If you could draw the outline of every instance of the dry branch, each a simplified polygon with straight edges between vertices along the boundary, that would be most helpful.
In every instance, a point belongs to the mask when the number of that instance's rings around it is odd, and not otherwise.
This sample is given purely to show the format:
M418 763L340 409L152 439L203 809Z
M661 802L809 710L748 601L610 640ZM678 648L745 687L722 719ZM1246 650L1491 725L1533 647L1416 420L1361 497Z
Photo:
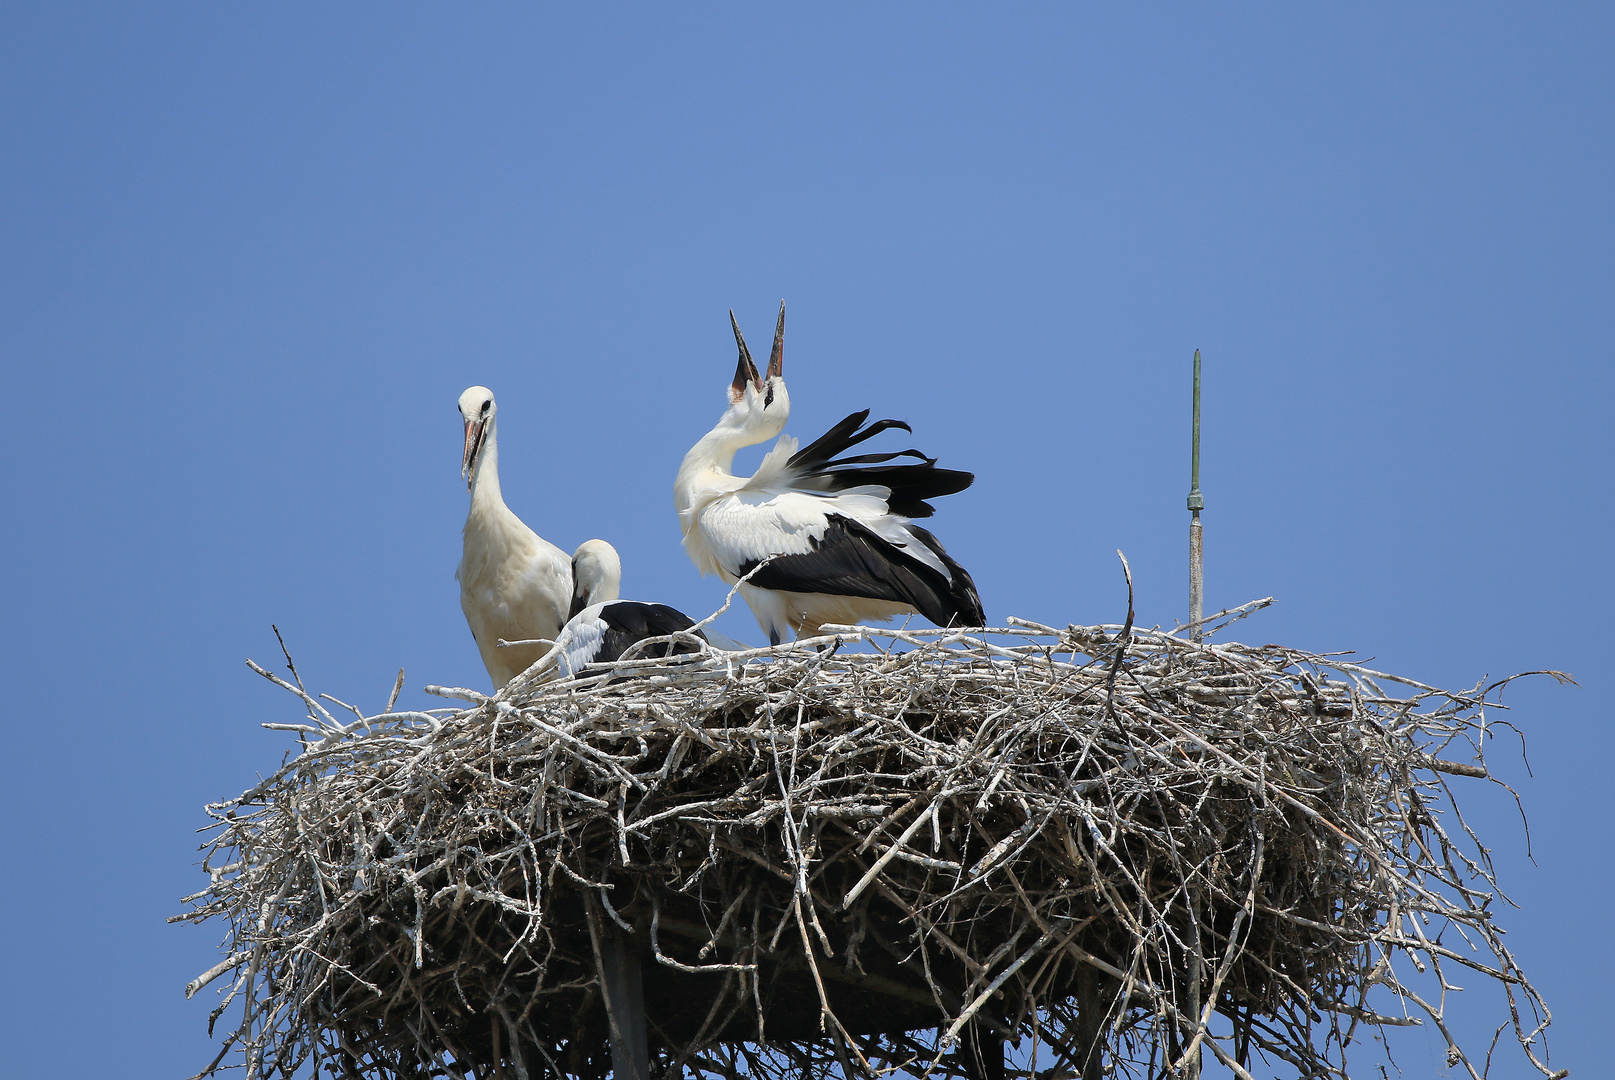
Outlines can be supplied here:
M337 720L300 686L275 679L308 709L294 758L243 796L207 808L215 821L203 864L211 879L183 919L226 922L225 959L186 987L189 995L229 975L215 1019L237 1007L222 1054L256 1078L323 1066L344 1077L604 1077L610 1060L587 918L595 905L642 955L654 1069L725 1078L904 1071L997 1080L1003 1039L1041 1076L1179 1075L1207 1048L1239 1076L1254 1068L1345 1078L1347 1051L1377 1027L1432 1021L1470 1076L1482 1073L1445 1023L1455 967L1502 990L1502 1009L1526 1058L1548 1076L1541 1039L1549 1013L1504 945L1490 907L1501 898L1486 849L1462 822L1444 774L1479 778L1496 687L1451 693L1295 649L1207 643L1129 625L1055 628L1018 621L999 630L910 632L858 628L769 650L623 662L578 680L540 685L521 678L493 697L451 689L472 707Z

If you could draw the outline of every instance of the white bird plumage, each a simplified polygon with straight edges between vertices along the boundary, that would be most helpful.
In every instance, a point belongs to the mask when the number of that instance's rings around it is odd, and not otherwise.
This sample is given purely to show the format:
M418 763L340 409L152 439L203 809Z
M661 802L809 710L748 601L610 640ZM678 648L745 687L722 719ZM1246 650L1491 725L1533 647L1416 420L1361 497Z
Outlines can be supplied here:
M617 599L620 591L621 563L619 554L612 545L602 539L590 539L579 546L572 558L573 593L568 615L569 619L587 606Z
M780 434L789 415L789 401L782 374L784 307L782 302L767 378L759 375L731 312L739 358L724 417L686 455L675 482L675 501L687 553L700 571L734 583L767 559L772 561L738 589L772 643L779 644L790 632L811 636L823 624L884 620L905 612L918 612L940 624L980 625L984 618L973 581L930 534L910 519L931 514L928 498L961 490L974 479L969 473L936 468L933 460L913 450L834 460L836 454L884 430L908 425L886 419L863 429L868 411L851 415L804 450L790 436L782 436L750 478L732 474L734 453ZM903 456L918 458L920 463L885 464Z
M470 507L464 528L463 553L456 575L460 585L461 605L483 661L497 690L549 651L547 643L499 648L498 641L554 640L567 618L573 590L571 562L562 551L534 533L503 501L498 475L497 408L491 390L475 385L461 395L458 406L466 427L462 471L470 492Z
M621 560L613 547L602 540L591 540L580 546L573 558L573 594L570 617L558 635L549 664L540 670L554 673L548 677L565 678L579 673L587 664L614 661L635 644L650 637L660 637L691 629L695 620L666 605L619 599L621 576ZM639 656L645 658L696 651L699 647L690 642L675 642L668 645L649 646Z

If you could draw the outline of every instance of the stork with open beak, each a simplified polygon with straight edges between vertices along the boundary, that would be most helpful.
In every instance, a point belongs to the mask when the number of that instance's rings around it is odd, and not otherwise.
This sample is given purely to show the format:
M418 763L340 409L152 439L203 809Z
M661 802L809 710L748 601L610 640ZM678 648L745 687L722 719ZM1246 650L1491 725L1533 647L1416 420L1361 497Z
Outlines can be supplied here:
M463 554L457 571L463 611L495 688L501 688L549 650L548 643L499 648L498 641L554 640L566 620L572 596L572 563L561 550L541 538L506 506L499 488L496 407L492 391L475 385L461 395L458 405L465 426L462 474L470 492L470 506L463 533Z
M911 429L903 422L885 419L865 427L868 410L850 415L800 451L794 438L782 435L751 478L732 473L734 453L780 434L788 417L789 401L783 378L783 301L766 378L759 374L731 311L739 357L727 408L719 423L688 452L675 480L675 499L687 553L700 571L733 583L756 571L739 589L773 645L792 633L812 637L824 623L884 621L902 613L917 613L939 625L981 626L985 620L971 576L948 555L934 536L912 521L935 512L926 500L966 489L974 479L971 473L937 468L933 459L915 450L837 458L838 454L889 428ZM916 462L890 464L903 456Z

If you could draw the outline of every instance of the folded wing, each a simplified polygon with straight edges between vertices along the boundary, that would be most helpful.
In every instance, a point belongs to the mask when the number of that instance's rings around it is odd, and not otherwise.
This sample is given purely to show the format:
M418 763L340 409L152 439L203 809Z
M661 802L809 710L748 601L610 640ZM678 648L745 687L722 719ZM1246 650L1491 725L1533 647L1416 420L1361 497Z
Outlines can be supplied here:
M586 607L570 620L557 639L558 653L557 676L575 675L588 664L612 662L619 659L635 644L650 638L662 637L691 629L695 622L679 610L663 604L616 600ZM634 659L662 657L699 651L699 647L689 641L658 643L635 652ZM704 638L701 631L694 632Z
M892 453L837 456L883 431L908 425L887 419L865 427L868 410L850 415L817 440L800 450L785 436L767 456L755 475L741 489L712 501L701 514L698 526L702 539L728 578L735 579L757 570L748 583L753 588L795 594L862 598L910 607L938 625L983 625L985 618L971 575L948 555L934 536L909 519L931 515L935 510L926 500L966 489L974 479L972 473L938 468L934 460L914 448ZM792 615L793 627L814 624L810 611Z
M765 564L758 557L740 562L736 577L757 571L748 581L753 587L793 593L816 593L906 603L938 626L984 624L984 613L972 579L945 551L930 532L912 524L903 529L911 542L899 546L859 520L833 513L826 515L825 528L818 536L809 536L807 553L777 555Z

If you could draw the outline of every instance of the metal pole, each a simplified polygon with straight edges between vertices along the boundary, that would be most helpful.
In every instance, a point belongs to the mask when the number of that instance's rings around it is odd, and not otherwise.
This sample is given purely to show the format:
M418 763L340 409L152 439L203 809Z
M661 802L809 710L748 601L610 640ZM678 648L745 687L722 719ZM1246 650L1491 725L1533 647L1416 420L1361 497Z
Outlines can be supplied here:
M1198 349L1194 353L1191 491L1188 496L1187 507L1191 513L1190 536L1190 605L1189 620L1192 641L1199 643L1203 638L1203 580L1201 511L1204 507L1204 500L1199 488L1200 443L1201 357Z
M1201 357L1198 349L1194 353L1193 376L1193 398L1191 490L1186 503L1191 514L1190 535L1190 613L1191 639L1198 644L1203 640L1203 583L1201 511L1205 502L1199 488ZM1197 891L1191 887L1189 893L1191 938L1190 942L1188 1004L1192 1019L1198 1024L1201 1018L1201 986L1204 976L1203 946L1199 928ZM1200 1080L1202 1051L1197 1051L1186 1064L1184 1074L1188 1080Z

